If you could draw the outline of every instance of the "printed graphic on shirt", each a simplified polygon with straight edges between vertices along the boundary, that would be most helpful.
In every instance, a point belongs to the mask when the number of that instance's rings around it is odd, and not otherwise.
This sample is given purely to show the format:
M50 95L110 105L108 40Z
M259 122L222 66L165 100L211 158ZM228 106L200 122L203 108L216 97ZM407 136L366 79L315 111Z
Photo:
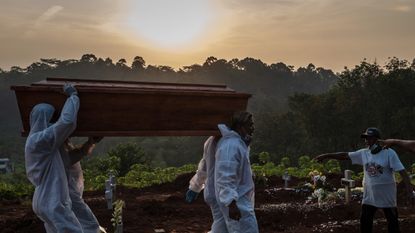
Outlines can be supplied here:
M373 162L369 162L365 164L365 169L367 173L370 177L376 177L381 175L382 173L383 175L383 167L380 165Z

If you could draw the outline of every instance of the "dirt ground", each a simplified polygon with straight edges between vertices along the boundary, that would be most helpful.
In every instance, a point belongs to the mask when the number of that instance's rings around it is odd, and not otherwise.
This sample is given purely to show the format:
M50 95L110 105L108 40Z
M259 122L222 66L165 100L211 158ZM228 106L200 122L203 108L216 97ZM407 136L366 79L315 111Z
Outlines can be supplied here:
M329 233L333 232L344 233L359 232L359 222L360 204L357 199L347 206L341 203L336 203L320 206L316 203L306 201L306 194L282 189L283 181L277 177L269 179L267 185L256 186L256 203L255 210L258 221L260 232L265 233L279 232L298 233ZM184 197L190 177L194 174L187 174L178 177L174 182L142 189L131 189L123 187L117 187L117 198L124 200L126 204L123 215L124 233L145 233L164 232L173 233L208 232L212 221L209 207L204 202L201 194L195 203L189 204L184 201ZM0 205L0 232L9 233L21 233L26 232L37 233L44 232L43 223L32 213L30 201L2 201ZM108 232L114 232L110 221L112 212L106 209L106 204L103 191L85 192L84 198L99 220L102 226L106 228ZM415 232L415 208L399 205L399 218L402 232ZM387 232L387 225L382 212L378 211L374 225L374 232ZM329 177L330 182L336 187L340 187L340 177ZM292 180L290 184L298 184L301 180Z

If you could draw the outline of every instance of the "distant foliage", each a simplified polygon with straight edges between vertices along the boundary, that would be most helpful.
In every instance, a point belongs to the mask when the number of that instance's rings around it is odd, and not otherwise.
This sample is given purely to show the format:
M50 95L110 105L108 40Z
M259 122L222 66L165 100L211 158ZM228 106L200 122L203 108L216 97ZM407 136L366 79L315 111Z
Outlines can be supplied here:
M31 198L33 194L34 190L34 188L31 184L17 183L0 183L0 200L9 200L24 199Z
M258 158L259 156L259 161L261 164L265 164L271 162L271 157L269 153L267 152L260 152Z
M328 174L331 173L336 174L340 174L341 172L340 164L334 160L330 160L326 163L322 164L310 159L310 156L301 156L297 162L298 166L290 166L290 162L287 157L282 158L279 164L276 165L272 162L268 162L262 165L258 164L252 164L252 170L255 176L255 181L260 184L266 183L267 177L274 176L278 176L282 177L286 172L291 176L300 178L304 178L309 177L311 172L318 171L324 174Z
M263 150L275 155L273 162L284 156L292 158L302 154L311 154L316 155L327 152L350 151L356 150L365 146L359 135L368 127L374 126L380 128L383 138L396 138L415 139L415 59L412 63L392 57L383 67L376 63L369 63L365 60L351 69L347 68L339 74L339 79L336 85L326 92L320 94L298 93L289 97L288 104L289 108L287 113L269 112L259 116L261 130L255 131L255 138L252 146L254 155ZM415 156L400 156L406 167L415 162Z
M179 175L196 171L198 165L185 165L181 167L155 168L146 165L140 164L135 164L130 167L129 172L124 176L117 176L117 185L121 185L129 187L141 188L173 181ZM91 190L100 190L104 189L105 184L105 180L108 179L109 173L102 173L98 175L92 175L92 173L85 173L85 185L86 189Z
M0 177L0 200L9 200L24 199L31 198L34 191L34 187L33 186L27 179L24 173L15 173L11 174L1 174Z
M146 155L141 147L134 143L120 143L113 148L109 150L107 154L103 156L96 157L88 161L83 161L84 176L86 189L98 189L104 187L105 181L108 177L110 173L118 177L121 177L125 175L130 171L130 167L134 165L150 166L151 162L151 158Z
M181 167L157 168L151 168L137 164L132 166L130 171L126 175L125 177L121 177L119 180L120 183L128 187L140 188L147 187L152 185L165 183L167 182L171 182L176 179L177 176L188 173L196 171L197 167L196 165L185 165Z
M195 171L198 167L195 165L185 165L181 167L170 167L166 168L154 167L152 164L152 158L145 154L142 148L134 143L122 143L117 145L106 154L108 155L96 157L88 161L83 162L85 186L87 190L91 190L104 189L105 181L111 173L117 177L117 183L126 186L140 188L149 186L155 184L161 184L167 182L173 181L178 175Z
M131 166L135 164L139 164L150 165L152 160L151 157L147 156L141 147L137 146L139 145L135 143L121 143L123 144L119 144L108 152L108 156L111 158L112 157L117 158L119 162L118 164L117 175L123 176L129 172Z

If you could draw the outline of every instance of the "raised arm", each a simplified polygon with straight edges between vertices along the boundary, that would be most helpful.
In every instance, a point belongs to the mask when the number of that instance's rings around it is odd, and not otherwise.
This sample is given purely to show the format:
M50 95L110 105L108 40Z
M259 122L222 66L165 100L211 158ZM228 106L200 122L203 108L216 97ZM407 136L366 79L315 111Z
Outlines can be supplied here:
M80 102L77 92L74 86L69 84L65 84L63 89L65 93L68 97L65 102L59 118L57 122L52 125L52 126L47 128L47 131L52 131L47 134L52 135L53 147L56 148L60 147L71 134L75 130L77 121L77 115L79 110Z
M383 147L388 148L392 146L396 146L411 152L414 153L415 153L415 140L411 140L393 139L386 139L384 140L379 140L380 143Z
M350 160L350 157L348 156L348 152L337 152L333 153L328 153L319 155L314 158L317 162L322 162L327 159L345 160Z

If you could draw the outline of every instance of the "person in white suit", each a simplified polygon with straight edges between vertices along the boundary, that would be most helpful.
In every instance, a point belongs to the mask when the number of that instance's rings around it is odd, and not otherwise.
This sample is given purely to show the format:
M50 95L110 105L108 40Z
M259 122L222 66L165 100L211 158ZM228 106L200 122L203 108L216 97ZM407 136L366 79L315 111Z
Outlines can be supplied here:
M254 126L252 114L248 112L238 112L234 114L230 127L220 127L222 138L218 141L215 157L216 161L215 166L215 192L219 207L224 217L226 223L227 229L229 233L238 233L242 232L249 233L259 233L258 226L254 210L254 184L249 156L249 147L254 129Z
M68 97L64 105L59 118L55 123L51 124L51 120L55 110L52 105L45 103L40 103L33 107L30 116L30 131L25 146L25 161L26 173L29 180L35 187L32 203L33 211L43 222L47 233L83 233L81 225L72 210L72 203L70 199L69 192L68 181L60 150L66 140L76 128L77 118L80 102L76 89L73 85L65 84L63 88L64 92Z

